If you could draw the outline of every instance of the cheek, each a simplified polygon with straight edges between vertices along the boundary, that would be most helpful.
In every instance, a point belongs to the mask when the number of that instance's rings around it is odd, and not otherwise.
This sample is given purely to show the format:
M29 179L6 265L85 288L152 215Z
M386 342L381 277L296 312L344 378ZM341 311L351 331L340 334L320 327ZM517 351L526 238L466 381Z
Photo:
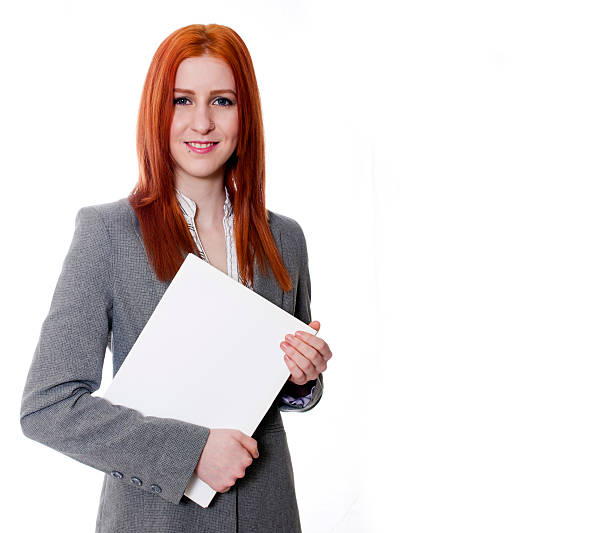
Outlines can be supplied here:
M181 142L182 133L185 129L185 122L186 122L185 118L181 117L181 114L175 112L171 123L170 132L170 139L171 143L174 142Z
M233 143L237 143L238 132L239 128L238 119L238 114L236 110L234 113L228 113L227 116L218 117L219 121L223 124L223 129L227 138L232 140Z
M171 125L170 132L170 142L174 142L178 139L176 139L178 131L178 126L176 122L177 121L173 121Z
M237 124L232 124L229 131L229 134L232 139L232 143L234 148L236 147L238 139L238 124L236 123Z
M171 129L170 133L169 144L170 151L172 156L176 157L177 153L177 144L176 133Z
M182 137L183 127L180 120L173 119L170 129L169 136L170 151L173 157L181 156L179 155L181 154L180 150L182 147Z

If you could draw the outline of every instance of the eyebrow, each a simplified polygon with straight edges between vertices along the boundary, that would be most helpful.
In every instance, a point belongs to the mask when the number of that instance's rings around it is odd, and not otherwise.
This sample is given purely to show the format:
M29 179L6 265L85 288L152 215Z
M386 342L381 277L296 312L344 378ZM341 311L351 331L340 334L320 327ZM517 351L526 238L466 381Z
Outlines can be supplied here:
M225 93L232 93L236 96L236 92L230 89L220 89L218 90L214 90L209 93L213 95ZM187 89L176 88L175 87L174 92L181 92L189 94L195 95L195 92L191 90Z

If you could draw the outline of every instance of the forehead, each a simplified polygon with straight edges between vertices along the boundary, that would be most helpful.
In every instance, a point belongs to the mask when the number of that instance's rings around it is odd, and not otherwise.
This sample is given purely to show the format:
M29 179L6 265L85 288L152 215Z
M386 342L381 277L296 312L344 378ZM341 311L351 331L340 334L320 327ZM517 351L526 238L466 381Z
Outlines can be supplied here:
M179 66L176 74L175 83L175 87L197 91L207 91L222 88L235 90L234 78L231 70L227 63L221 59L216 58L205 55L204 56L187 58L182 61Z

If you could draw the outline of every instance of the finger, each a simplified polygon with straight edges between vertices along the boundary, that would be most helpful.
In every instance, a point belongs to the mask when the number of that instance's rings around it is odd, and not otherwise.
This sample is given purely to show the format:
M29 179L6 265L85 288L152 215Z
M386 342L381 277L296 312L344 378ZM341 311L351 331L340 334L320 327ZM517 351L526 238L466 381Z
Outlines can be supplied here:
M253 458L258 458L259 456L257 444L256 440L241 432L240 442L246 450L250 453Z
M295 348L289 344L283 343L284 347L283 348L284 350L299 367L303 371L306 376L307 380L311 380L316 378L316 376L320 373L310 359L301 353Z
M320 328L320 322L316 321L312 321L311 323L310 321L309 327L313 327L312 328L317 330L317 332Z
M286 354L284 357L286 363L289 369L294 382L297 384L303 384L309 381L307 376L304 372L290 356Z
M332 353L327 343L323 339L316 336L310 333L303 331L296 331L295 336L299 339L308 344L317 350L321 355L326 363L331 357Z
M287 340L294 349L301 355L308 359L315 368L318 374L322 372L326 369L326 361L316 348L303 341L298 338L291 335L287 335ZM304 370L308 370L308 368L301 365Z

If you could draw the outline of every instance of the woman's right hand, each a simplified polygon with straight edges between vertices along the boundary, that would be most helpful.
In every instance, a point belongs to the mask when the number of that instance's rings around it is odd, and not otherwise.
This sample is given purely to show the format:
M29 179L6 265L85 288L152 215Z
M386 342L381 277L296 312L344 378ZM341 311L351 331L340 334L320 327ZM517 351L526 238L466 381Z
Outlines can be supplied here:
M212 428L210 432L208 438L196 467L196 475L217 492L228 492L238 478L244 477L246 468L252 464L254 458L259 458L256 440L236 429Z

